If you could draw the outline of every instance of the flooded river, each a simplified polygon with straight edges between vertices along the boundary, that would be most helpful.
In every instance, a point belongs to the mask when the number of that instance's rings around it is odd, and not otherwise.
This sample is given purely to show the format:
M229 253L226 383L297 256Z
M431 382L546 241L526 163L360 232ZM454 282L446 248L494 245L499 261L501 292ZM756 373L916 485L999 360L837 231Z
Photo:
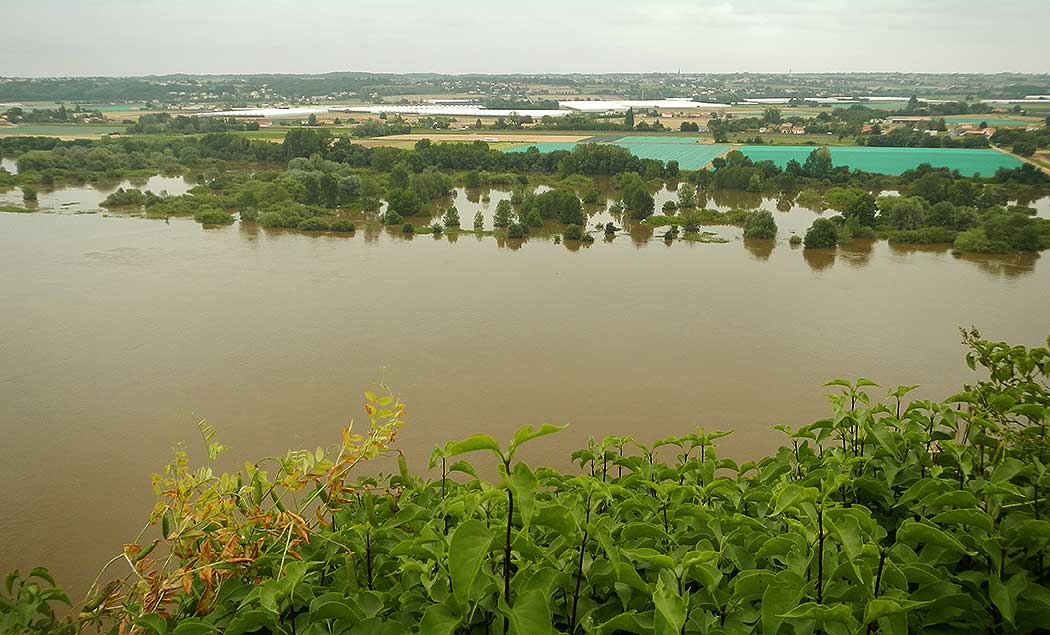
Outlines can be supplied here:
M409 407L399 444L417 469L435 445L481 431L506 439L522 423L572 423L569 431L537 442L527 459L567 467L569 453L592 437L629 434L646 441L689 431L694 425L737 431L722 443L723 452L744 459L770 451L782 440L769 426L806 423L826 414L822 385L828 378L865 376L885 385L922 384L921 396L946 397L975 376L963 364L958 327L976 325L992 338L1038 346L1050 331L1050 265L1045 258L956 258L943 249L896 248L880 241L807 254L785 243L791 231L802 232L817 214L797 207L773 212L781 229L779 242L743 243L739 228L719 228L727 244L698 244L624 235L580 249L535 238L516 250L491 237L418 235L410 239L384 229L346 236L275 232L239 224L207 231L191 220L74 213L94 208L112 187L40 193L40 207L54 213L0 214L0 424L5 458L0 464L0 570L44 564L79 598L102 563L137 533L151 506L149 474L162 466L179 440L201 457L194 421L207 417L236 461L334 442L347 419L364 420L361 393L385 381ZM503 192L491 192L488 202L459 190L456 203L465 228L480 208L488 220ZM172 192L187 185L179 179L149 184ZM750 202L776 211L776 200ZM741 205L715 199L708 206ZM17 190L3 196L21 202Z

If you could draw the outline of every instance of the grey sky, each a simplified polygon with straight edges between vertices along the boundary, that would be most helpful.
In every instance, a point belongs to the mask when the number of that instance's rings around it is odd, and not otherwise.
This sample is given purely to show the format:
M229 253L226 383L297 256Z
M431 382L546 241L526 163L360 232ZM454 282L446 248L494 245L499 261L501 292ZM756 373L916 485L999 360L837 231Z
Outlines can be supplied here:
M3 23L0 39L0 76L123 75L190 73L322 72L336 70L468 73L666 71L706 72L869 71L986 72L1050 72L1050 1L1044 0L849 0L671 0L643 2L580 0L530 0L518 3L468 0L305 0L297 1L185 0L0 0Z

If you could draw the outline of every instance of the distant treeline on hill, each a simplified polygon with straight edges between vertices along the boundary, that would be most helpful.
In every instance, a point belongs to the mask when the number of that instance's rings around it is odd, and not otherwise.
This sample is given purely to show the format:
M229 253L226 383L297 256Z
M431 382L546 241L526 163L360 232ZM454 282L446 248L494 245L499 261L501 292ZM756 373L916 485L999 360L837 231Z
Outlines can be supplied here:
M128 126L127 133L153 133L186 134L211 133L234 131L254 131L259 129L259 122L251 120L240 120L230 117L203 117L179 115L174 116L168 113L151 113L140 116L137 122Z

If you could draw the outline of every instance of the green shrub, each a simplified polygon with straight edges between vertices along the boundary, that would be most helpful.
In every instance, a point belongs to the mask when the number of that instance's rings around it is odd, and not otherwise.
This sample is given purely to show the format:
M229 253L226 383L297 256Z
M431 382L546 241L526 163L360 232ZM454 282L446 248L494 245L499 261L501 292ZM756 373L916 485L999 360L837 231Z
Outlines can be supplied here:
M957 234L954 230L942 227L925 227L920 229L889 232L888 239L889 243L910 244L950 244L955 242Z
M512 223L507 230L507 237L511 239L523 239L527 234L527 229L522 223Z
M140 189L131 188L126 190L122 188L118 188L117 190L109 194L99 205L103 207L140 207L146 205L149 200L159 198L151 193L143 193Z
M443 223L446 228L460 228L460 218L459 213L456 207L452 206L447 209L443 217Z
M794 233L789 239L789 244L793 246L801 245L803 241L802 237Z
M835 223L828 219L822 218L816 218L807 231L804 240L804 244L806 248L831 248L837 246L839 239L839 230Z
M331 224L330 229L334 232L356 232L356 226L354 222L348 219L336 219Z
M539 212L535 210L531 210L526 216L523 223L529 227L538 228L543 226L543 219Z
M223 225L233 223L233 217L227 212L220 210L210 209L212 210L202 210L195 213L194 218L195 221L204 225Z
M298 225L298 229L305 231L326 231L331 228L328 223L322 219L315 217L311 217L302 220Z
M73 635L77 630L71 621L57 619L54 604L63 604L67 607L73 607L66 593L56 585L54 580L45 568L37 567L24 576L17 570L6 576L6 583L0 587L0 632L11 635Z
M953 244L953 251L959 253L1007 253L1011 251L1010 246L1004 242L991 240L984 229L978 227L959 233L956 237Z
M756 211L749 215L748 219L745 221L743 234L744 238L754 239L769 240L775 239L777 235L777 226L775 221L771 212L767 211Z
M409 223L405 223L402 227L402 234L411 234L415 233L415 229L413 224Z
M511 203L506 200L502 200L498 202L494 215L493 223L495 228L503 228L507 227L511 224L512 210Z
M584 233L583 229L579 225L571 224L566 226L564 233L565 240L573 240L578 241L583 239Z
M390 226L395 226L402 223L403 221L402 217L398 213L394 211L387 211L384 215L383 220L384 224Z

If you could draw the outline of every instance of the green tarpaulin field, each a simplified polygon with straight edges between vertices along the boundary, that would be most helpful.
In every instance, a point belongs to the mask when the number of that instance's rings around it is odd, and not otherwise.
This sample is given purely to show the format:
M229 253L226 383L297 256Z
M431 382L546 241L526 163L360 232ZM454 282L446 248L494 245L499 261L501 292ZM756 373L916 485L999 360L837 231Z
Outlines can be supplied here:
M640 158L655 159L663 161L677 160L681 169L696 170L706 165L730 147L724 144L698 144L687 138L666 137L667 142L654 142L661 137L628 137L615 142L615 145L625 148ZM560 150L571 150L578 144L559 142L543 142L523 145L505 150L509 152L523 152L529 147L535 147L542 152L550 152ZM686 141L672 141L675 139L685 139Z
M991 176L1000 168L1013 169L1023 164L1020 160L1000 152L987 149L897 148L853 147L830 147L833 162L836 166L845 165L851 168L876 173L898 175L923 163L960 170L961 174ZM625 137L613 143L642 158L666 161L677 160L681 169L692 170L702 168L731 147L725 144L702 144L682 142L690 138L676 137ZM792 159L803 163L816 146L778 146L750 145L738 149L755 162L769 159L782 168ZM524 145L506 150L508 152L523 152L529 147L535 147L542 152L573 149L577 143L544 142Z
M974 149L846 147L831 147L833 165L845 165L851 168L876 173L898 175L923 163L938 167L948 167L968 176L976 174L987 176L993 175L999 168L1016 168L1023 164L1020 160L995 150ZM812 146L743 146L739 149L753 161L771 160L781 168L793 159L802 163L813 150Z

